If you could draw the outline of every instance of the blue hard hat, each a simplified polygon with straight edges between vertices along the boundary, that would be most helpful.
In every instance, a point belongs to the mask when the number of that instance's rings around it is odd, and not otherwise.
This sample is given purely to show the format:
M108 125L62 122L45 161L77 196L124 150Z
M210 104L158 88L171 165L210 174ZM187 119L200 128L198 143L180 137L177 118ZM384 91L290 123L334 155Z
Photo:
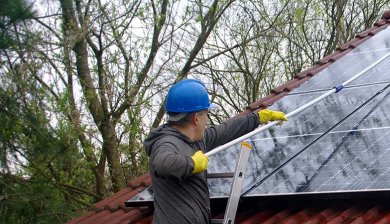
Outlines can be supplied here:
M166 112L179 113L183 113L199 111L214 108L218 106L214 104L211 104L209 100L209 96L206 89L204 85L201 81L193 79L185 79L178 82L172 86L169 90L167 95L166 108Z

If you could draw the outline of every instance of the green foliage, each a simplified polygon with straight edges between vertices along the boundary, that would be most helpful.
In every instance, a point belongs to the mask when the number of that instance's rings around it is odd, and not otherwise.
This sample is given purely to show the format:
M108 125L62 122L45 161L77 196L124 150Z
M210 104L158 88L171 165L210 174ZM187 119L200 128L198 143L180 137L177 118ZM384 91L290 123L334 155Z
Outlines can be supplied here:
M93 202L93 198L84 192L93 192L93 173L84 162L83 156L78 150L76 134L67 120L59 120L55 130L50 128L48 118L37 101L31 100L28 105L23 104L17 94L12 94L0 88L0 97L3 104L0 110L0 122L4 125L0 130L0 149L3 156L1 162L2 171L0 171L0 223L63 223L76 215L75 211L83 210L84 206ZM7 160L11 157L15 157L13 161ZM14 169L20 166L24 169Z
M25 0L0 0L0 22L2 26L6 26L10 24L29 19L33 18L34 14L31 9L31 5L30 7Z
M298 27L302 27L304 20L304 9L300 7L298 7L297 9L296 7L294 14L293 14L297 21L298 25Z
M81 210L81 206L74 203L64 194L62 190L47 182L47 180L35 177L15 176L8 175L0 177L0 223L13 223L18 224L27 223L63 223L76 214L74 212L77 208Z
M126 156L126 160L125 164L123 168L128 176L125 177L129 181L143 174L147 171L147 158L141 139L142 139L141 135L142 131L142 119L141 114L140 107L132 107L127 110L127 114L129 122L123 123L123 125L125 128L124 133L126 133L128 137L128 144L119 144L120 150L122 155ZM139 97L142 99L142 96Z
M11 94L7 91L0 89L1 108L0 111L0 123L2 124L2 128L0 130L0 155L7 155L7 153L11 153L11 155L15 155L15 151L13 150L12 143L17 139L21 132L21 123L18 117L19 112L18 111L18 106L16 102L10 97ZM7 165L5 159L7 158L4 156L0 156L0 167L6 167Z
M16 25L21 22L30 19L34 17L34 13L31 9L31 5L30 7L25 0L0 0L0 49L6 49L15 44L15 36L11 30L11 25Z

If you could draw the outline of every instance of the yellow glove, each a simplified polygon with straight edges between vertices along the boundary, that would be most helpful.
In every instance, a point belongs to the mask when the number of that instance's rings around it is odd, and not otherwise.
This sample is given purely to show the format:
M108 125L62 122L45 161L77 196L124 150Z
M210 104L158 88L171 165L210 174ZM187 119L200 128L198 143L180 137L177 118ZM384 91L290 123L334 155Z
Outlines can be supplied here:
M287 121L287 118L286 118L284 113L279 111L274 111L266 109L262 110L261 109L258 113L259 115L259 119L261 124L265 124L270 121L280 120L283 121Z
M208 161L208 157L201 151L197 151L192 157L192 159L194 163L194 168L191 174L194 174L205 171L207 169Z

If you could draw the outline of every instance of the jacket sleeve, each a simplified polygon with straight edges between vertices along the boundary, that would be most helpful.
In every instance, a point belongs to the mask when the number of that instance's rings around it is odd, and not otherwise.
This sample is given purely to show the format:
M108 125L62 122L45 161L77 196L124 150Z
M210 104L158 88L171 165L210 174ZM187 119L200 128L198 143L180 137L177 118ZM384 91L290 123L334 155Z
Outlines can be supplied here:
M172 177L183 180L189 176L194 168L194 164L192 159L188 156L183 155L178 153L176 146L170 143L165 142L154 149L150 158L151 171L157 176L162 177Z
M206 129L205 134L205 138L204 138L206 146L206 151L209 151L218 146L224 144L233 140L257 128L260 124L259 118L257 113L251 113L244 116L238 116L231 119L217 126L213 126Z

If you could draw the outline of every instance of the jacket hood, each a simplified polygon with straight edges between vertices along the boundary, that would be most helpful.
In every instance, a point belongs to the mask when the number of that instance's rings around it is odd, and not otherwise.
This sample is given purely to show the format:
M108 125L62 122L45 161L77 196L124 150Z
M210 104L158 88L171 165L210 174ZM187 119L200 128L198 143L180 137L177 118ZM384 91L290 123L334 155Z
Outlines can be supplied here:
M144 146L147 154L149 157L152 151L153 145L153 144L160 139L166 135L175 136L188 142L191 140L176 129L166 124L163 125L158 127L159 128L152 129L148 136L144 141Z

